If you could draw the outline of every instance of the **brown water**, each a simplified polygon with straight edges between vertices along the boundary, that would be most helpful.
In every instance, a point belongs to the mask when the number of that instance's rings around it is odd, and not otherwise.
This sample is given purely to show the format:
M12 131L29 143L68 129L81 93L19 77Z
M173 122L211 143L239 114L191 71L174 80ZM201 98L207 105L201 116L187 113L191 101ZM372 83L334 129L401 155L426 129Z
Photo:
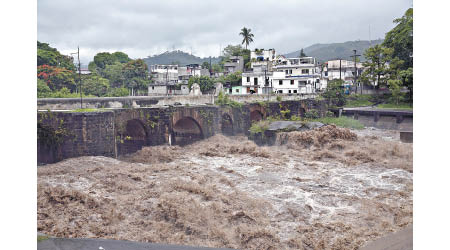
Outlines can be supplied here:
M229 137L218 135L185 147L167 146L147 147L133 155L119 160L105 157L81 157L38 168L38 230L48 234L63 237L95 237L176 244L247 249L356 249L366 242L390 232L396 231L412 223L413 184L412 163L412 144L401 143L396 132L374 130L350 131L329 127L310 132L293 132L279 136L278 141L281 146L259 147L243 136Z

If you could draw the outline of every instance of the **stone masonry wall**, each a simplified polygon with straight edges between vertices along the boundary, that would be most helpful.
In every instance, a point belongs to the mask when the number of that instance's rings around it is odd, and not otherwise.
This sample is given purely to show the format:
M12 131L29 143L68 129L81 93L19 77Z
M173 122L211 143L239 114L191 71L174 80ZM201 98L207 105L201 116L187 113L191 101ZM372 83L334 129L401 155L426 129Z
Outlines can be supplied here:
M48 111L38 112L38 163L51 163L72 157L95 155L114 157L135 152L145 146L168 144L173 135L173 127L177 122L185 117L191 118L199 125L205 139L206 138L222 132L223 117L230 117L232 121L232 134L247 133L252 123L250 113L254 110L258 110L264 118L268 116L280 116L283 110L289 110L289 115L299 115L303 116L304 112L310 109L318 109L322 113L326 111L325 107L322 102L313 100L303 100L301 101L284 101L280 103L269 103L265 102L248 104L236 107L208 105L196 106L181 106L126 109L116 109L82 113L67 111L52 112Z

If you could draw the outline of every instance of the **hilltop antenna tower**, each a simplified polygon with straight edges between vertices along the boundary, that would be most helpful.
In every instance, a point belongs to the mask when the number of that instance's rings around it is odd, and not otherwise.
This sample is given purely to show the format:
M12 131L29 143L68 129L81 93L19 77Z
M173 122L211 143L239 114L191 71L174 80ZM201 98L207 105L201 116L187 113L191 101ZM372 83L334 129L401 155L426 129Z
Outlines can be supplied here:
M371 36L370 23L369 25L369 44L371 48Z

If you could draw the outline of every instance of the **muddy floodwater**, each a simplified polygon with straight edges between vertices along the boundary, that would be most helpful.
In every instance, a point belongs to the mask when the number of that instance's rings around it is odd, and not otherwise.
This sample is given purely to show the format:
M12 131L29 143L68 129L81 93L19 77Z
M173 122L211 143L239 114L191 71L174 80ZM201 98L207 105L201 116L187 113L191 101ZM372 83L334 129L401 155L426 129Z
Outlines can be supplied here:
M103 157L83 157L70 159L38 168L38 231L59 237L102 238L213 247L226 247L240 249L356 249L368 242L413 223L413 170L412 165L413 145L400 142L398 132L369 129L356 131L327 126L313 131L281 133L277 139L278 146L260 147L243 136L228 137L217 135L184 147L172 146L147 147L136 153L119 159Z

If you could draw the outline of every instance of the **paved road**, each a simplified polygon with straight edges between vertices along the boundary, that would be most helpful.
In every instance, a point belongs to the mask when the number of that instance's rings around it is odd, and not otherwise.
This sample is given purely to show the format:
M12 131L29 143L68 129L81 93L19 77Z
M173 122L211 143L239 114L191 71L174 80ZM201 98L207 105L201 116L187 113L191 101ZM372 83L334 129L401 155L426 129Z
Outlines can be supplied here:
M220 248L214 248L192 247L188 246L168 245L149 243L136 242L116 240L98 239L77 239L55 238L50 238L37 243L37 249L40 250L217 250Z
M413 226L411 225L400 231L390 234L372 242L368 244L361 248L361 250L413 250Z

